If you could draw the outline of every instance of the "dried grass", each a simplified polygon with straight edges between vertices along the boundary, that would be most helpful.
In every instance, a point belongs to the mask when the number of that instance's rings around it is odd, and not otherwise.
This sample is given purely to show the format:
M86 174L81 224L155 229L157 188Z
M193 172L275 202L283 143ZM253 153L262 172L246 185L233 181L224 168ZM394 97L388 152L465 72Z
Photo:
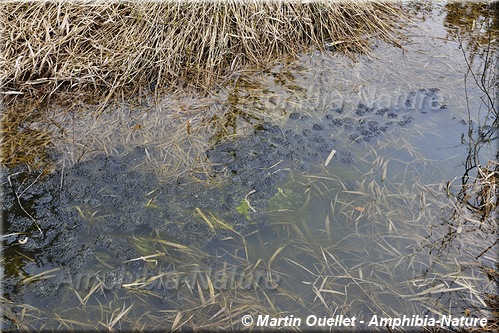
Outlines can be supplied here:
M3 69L1 88L8 97L28 97L47 98L57 93L58 97L72 98L63 92L85 91L86 98L90 101L104 97L106 102L110 97L152 91L170 91L187 88L208 89L232 72L247 65L262 66L290 55L294 55L310 47L329 48L346 51L352 50L363 52L368 50L367 37L375 37L396 43L391 31L401 14L393 6L379 2L355 1L250 1L229 0L223 1L99 2L28 2L12 1L4 2L0 8L2 56L0 60Z

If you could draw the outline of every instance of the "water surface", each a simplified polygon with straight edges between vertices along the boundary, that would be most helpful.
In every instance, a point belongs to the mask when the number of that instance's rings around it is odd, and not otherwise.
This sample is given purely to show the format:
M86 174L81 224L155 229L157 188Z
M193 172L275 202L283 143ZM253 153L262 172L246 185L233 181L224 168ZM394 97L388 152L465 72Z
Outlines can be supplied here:
M242 315L304 318L342 315L366 321L355 328L363 330L374 315L389 317L455 315L490 316L483 294L495 292L495 285L484 277L482 267L494 267L496 251L481 252L495 241L494 228L456 205L471 138L486 136L486 104L482 103L483 92L468 78L467 49L448 27L450 19L445 7L434 4L428 12L421 11L402 49L379 43L370 57L362 56L355 63L343 56L309 52L290 64L278 66L251 76L242 76L217 97L185 101L184 107L169 99L139 107L124 104L94 123L84 116L71 120L72 140L61 143L58 170L47 178L14 173L4 180L6 191L4 257L7 328L108 329L196 327L201 329L242 328ZM482 143L478 158L485 164L497 154L496 141ZM480 57L476 57L472 68L480 70ZM174 116L165 109L184 109ZM189 120L195 111L203 116Z

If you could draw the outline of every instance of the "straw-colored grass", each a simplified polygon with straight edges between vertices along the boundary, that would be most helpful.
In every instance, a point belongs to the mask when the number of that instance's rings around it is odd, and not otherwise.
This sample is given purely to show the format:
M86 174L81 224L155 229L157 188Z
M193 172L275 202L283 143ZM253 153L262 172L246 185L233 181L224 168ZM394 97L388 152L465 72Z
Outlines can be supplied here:
M367 52L369 36L396 43L396 38L390 34L401 14L395 7L381 3L358 1L314 1L307 3L299 1L227 1L98 2L34 2L6 1L0 7L0 40L2 49L0 83L5 108L1 120L2 132L0 144L0 163L11 166L26 162L34 166L44 161L46 148L53 144L54 133L65 134L61 126L46 117L47 111L53 107L52 101L62 102L63 109L73 110L76 105L87 105L78 109L100 113L112 98L141 96L176 91L203 93L211 89L226 85L244 70L270 66L277 61L284 61L310 48ZM100 108L93 108L94 103L100 103Z
M391 5L378 2L354 1L251 1L227 0L222 1L102 2L33 2L7 1L0 8L0 24L3 28L1 40L2 50L1 65L3 70L1 88L5 95L44 98L62 92L86 91L87 98L119 96L139 93L190 88L201 90L212 88L233 71L248 66L262 66L313 47L341 50L368 51L368 37L375 37L397 43L391 32L401 14Z

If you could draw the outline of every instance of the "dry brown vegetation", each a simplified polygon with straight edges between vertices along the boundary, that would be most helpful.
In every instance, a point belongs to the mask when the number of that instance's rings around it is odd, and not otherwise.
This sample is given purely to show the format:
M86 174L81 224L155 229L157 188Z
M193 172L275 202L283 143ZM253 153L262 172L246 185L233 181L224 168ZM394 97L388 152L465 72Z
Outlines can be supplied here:
M230 0L222 1L105 2L31 2L9 1L0 6L3 56L1 60L3 69L1 88L7 96L46 97L58 92L86 90L86 96L103 97L118 96L151 90L173 90L186 87L206 89L211 87L236 69L249 65L264 65L281 57L295 54L309 47L364 51L368 49L367 37L375 37L396 42L390 33L401 13L390 5L375 2L355 1L344 2L336 1L247 1Z
M31 165L42 160L45 148L51 144L54 127L45 115L55 100L67 110L83 110L100 113L113 98L126 98L177 91L204 93L233 79L232 75L243 69L260 68L293 56L311 47L348 52L368 50L368 38L373 37L396 43L393 29L402 13L393 6L374 2L352 1L348 2L326 1L303 3L299 1L228 1L101 2L38 2L6 1L0 7L0 25L3 30L0 36L2 48L0 83L5 108L2 113L1 163L12 166L25 161Z

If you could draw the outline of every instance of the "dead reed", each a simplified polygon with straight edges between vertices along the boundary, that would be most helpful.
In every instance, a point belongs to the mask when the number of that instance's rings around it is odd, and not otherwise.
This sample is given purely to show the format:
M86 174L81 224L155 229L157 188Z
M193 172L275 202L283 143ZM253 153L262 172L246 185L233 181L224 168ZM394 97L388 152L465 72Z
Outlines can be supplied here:
M232 72L247 65L261 66L311 47L364 52L368 50L367 38L375 37L396 43L392 30L401 14L394 6L380 2L360 1L252 1L229 0L221 1L101 2L31 2L5 1L0 8L1 41L2 49L1 65L3 69L1 88L4 94L10 97L28 97L47 98L55 93L85 91L89 101L104 97L107 101L110 97L151 91L169 91L188 88L207 90Z

